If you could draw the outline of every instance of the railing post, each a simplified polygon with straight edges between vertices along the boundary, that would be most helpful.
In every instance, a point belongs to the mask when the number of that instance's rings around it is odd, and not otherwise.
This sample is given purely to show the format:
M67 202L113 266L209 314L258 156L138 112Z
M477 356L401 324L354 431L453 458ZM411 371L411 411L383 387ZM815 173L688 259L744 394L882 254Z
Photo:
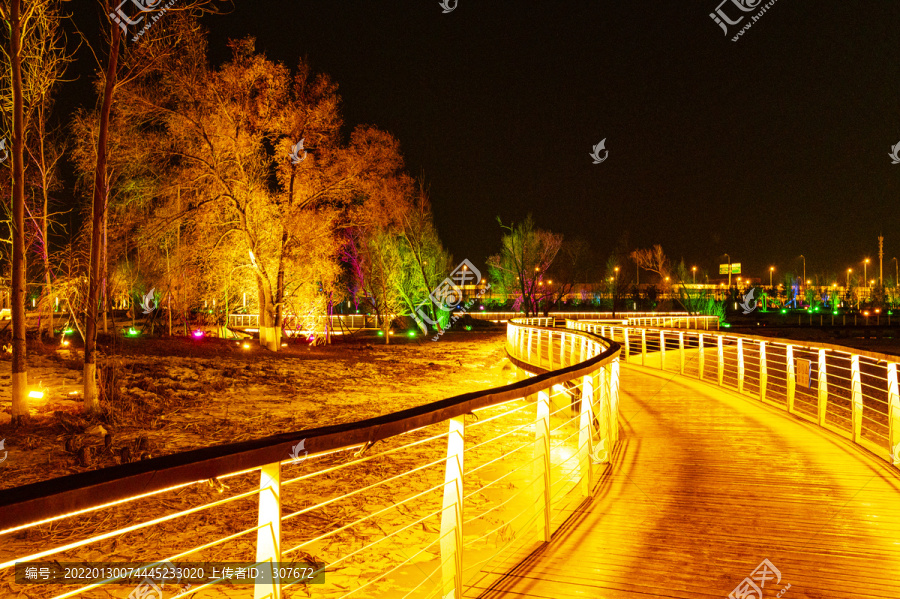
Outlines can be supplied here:
M768 375L766 351L766 341L759 341L760 370L759 379L759 388L760 400L765 400L766 396Z
M625 348L624 359L626 362L630 362L630 343L627 326L623 328L624 344Z
M260 584L254 585L254 599L279 599L281 595L281 586L277 571L281 556L280 548L281 510L280 492L281 488L281 465L279 461L263 466L260 470L260 479L258 517L258 524L256 550L256 562L271 563L272 587Z
M544 367L544 361L543 357L544 353L543 342L543 331L537 329L536 333L537 341L536 348L537 346L538 367Z
M794 357L793 346L789 344L786 347L786 359L787 381L787 409L789 413L794 413L794 409L796 385L796 369Z
M743 339L739 337L737 341L738 365L738 373L737 375L738 379L737 384L738 388L738 392L742 394L744 390L745 376L745 361Z
M679 330L679 344L680 366L680 374L684 375L685 371L685 355L684 332Z
M704 372L705 361L704 350L704 345L703 341L704 335L703 333L698 333L698 362L699 374L698 376L699 380L703 380Z
M535 496L534 501L535 515L538 531L538 539L544 542L549 542L551 534L550 521L550 500L551 496L550 457L550 409L549 396L545 390L538 392L536 423L535 424L534 459Z
M889 437L892 461L893 465L900 466L900 386L898 386L898 375L896 363L888 363L887 368L888 390Z
M851 400L853 435L853 441L858 443L861 438L863 402L861 384L860 357L857 353L851 356Z
M619 359L615 357L609 367L605 368L605 385L606 383L610 407L610 426L611 438L609 447L607 449L611 460L612 450L619 437L618 420L619 392L620 386L620 368Z
M576 339L580 336L576 335L572 335L571 337L570 354L570 358L569 365L576 363L575 357L575 353Z
M826 421L827 413L828 388L827 377L826 349L819 349L818 354L817 408L818 424L823 427Z
M641 365L644 366L646 361L646 356L647 352L646 345L646 329L641 328Z
M665 359L666 355L665 350L665 340L664 331L660 330L659 335L660 352L660 356L661 370L665 372Z
M717 335L717 378L719 387L723 385L724 375L724 353L723 338L721 335Z
M442 598L447 599L462 599L462 526L463 520L462 505L464 496L463 492L465 429L464 416L450 418L445 473L445 480L440 535L440 544L442 568Z
M594 399L593 378L589 375L585 375L582 380L582 392L580 405L579 452L580 476L582 493L582 497L588 497L592 494L593 484L592 448L593 404Z
M607 379L607 367L605 366L596 371L595 394L595 405L599 405L599 410L595 412L599 425L598 431L601 437L601 441L604 445L604 448L608 450L611 442L610 405L610 390Z
M526 360L528 363L532 363L532 338L533 328L527 328L527 351Z
M561 333L560 344L559 363L562 368L568 364L565 360L565 351L566 337L566 333Z

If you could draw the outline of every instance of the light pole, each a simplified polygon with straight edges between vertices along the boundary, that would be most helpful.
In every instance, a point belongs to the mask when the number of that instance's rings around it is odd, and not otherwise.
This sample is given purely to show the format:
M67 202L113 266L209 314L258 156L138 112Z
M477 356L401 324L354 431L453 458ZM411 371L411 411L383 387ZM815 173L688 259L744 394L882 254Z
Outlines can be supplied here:
M895 263L895 271L896 269L895 276L894 287L897 288L900 284L900 265L898 265L898 261L896 257L894 257L893 260Z
M731 259L730 257L727 253L723 255L725 255L727 259L728 267L728 287L730 290L731 284L731 270L732 272L731 263Z
M867 266L869 262L869 260L867 257L864 261L864 279L862 280L866 281L867 279Z
M803 276L802 281L806 281L806 265L805 256L803 255L798 256L803 260Z
M852 268L848 268L847 273L847 280L846 289L849 294L850 286L850 275L852 272Z
M774 287L773 286L773 279L772 279L775 268L774 266L771 266L769 270L770 276L770 288Z
M696 275L697 267L693 265L692 270L693 284L696 284Z

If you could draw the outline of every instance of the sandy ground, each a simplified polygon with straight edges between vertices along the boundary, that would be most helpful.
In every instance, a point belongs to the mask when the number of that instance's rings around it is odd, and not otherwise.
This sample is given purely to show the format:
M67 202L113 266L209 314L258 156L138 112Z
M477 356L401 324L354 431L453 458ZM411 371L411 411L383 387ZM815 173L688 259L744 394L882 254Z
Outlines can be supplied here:
M30 347L28 384L44 389L45 398L32 400L31 422L20 428L10 427L10 374L0 375L0 439L5 439L6 460L0 464L0 488L9 488L54 477L215 444L235 442L284 432L355 421L509 382L500 378L498 367L504 359L504 334L497 332L450 332L437 342L402 338L389 345L374 337L322 347L291 345L275 355L251 343L248 350L240 343L216 339L125 339L106 349L98 367L114 372L116 381L103 387L112 397L103 403L104 415L88 419L82 413L81 347Z
M505 333L498 331L447 333L439 342L405 339L387 347L376 338L326 347L291 346L279 354L220 340L128 339L106 349L103 364L114 380L104 386L111 396L99 418L85 419L81 411L79 348L33 348L28 379L46 388L46 399L35 402L28 426L12 428L9 422L9 377L0 379L0 401L5 402L0 431L8 456L0 466L0 485L8 488L67 474L208 445L357 420L515 381L514 370L504 356ZM370 581L371 585L353 597L398 597L440 570L439 537L446 425L437 425L380 443L365 461L348 451L284 466L283 479L299 480L283 487L282 514L297 514L282 526L282 547L288 560L336 564L326 572L326 585L295 585L284 596L336 598ZM226 545L212 545L191 556L191 561L255 560L257 498L240 496L259 487L257 472L199 484L0 537L0 562L218 500L222 503L178 519L95 542L55 555L60 562L152 562L249 529ZM530 494L533 405L522 399L467 419L467 469L485 466L467 478L466 514L485 513L466 524L464 538L472 558L486 559L526 530ZM16 585L10 571L0 574L0 596L51 597L69 587ZM216 587L189 590L190 597L252 597L253 587ZM510 458L499 459L500 445L478 443L501 433L523 451ZM107 584L81 596L127 598L133 587ZM181 588L167 585L164 596L169 599ZM381 576L403 561L409 562L387 576ZM390 453L391 449L415 442L419 444ZM498 424L489 417L507 413ZM294 478L322 471L308 480ZM409 471L429 463L435 464L421 471ZM557 434L571 436L564 425ZM428 581L420 591L435 589ZM309 507L335 499L323 507Z

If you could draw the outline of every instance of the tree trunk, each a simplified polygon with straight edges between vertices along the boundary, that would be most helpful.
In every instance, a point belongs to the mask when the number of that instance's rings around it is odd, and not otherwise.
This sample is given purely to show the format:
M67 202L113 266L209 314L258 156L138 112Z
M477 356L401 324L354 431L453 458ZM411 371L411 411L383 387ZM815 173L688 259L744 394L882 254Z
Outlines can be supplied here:
M102 274L101 304L103 312L103 333L108 335L108 318L109 306L108 293L109 289L108 282L108 247L107 240L108 214L106 210L106 206L104 206L103 219Z
M100 116L96 164L93 190L89 293L87 299L87 313L84 368L84 406L86 410L92 411L99 408L96 374L96 347L98 304L100 286L101 236L107 197L107 186L106 175L108 134L110 115L114 91L121 31L117 25L111 24L112 38L110 45L103 100Z
M281 243L281 250L279 256L279 260L276 287L274 312L273 335L275 342L274 349L269 348L277 352L280 347L281 332L283 324L284 312L283 308L284 304L284 281L285 273L284 254L288 239L288 235L287 230L283 228Z
M19 423L28 418L26 354L25 297L26 289L25 274L24 235L24 155L25 135L21 66L21 31L20 14L21 4L20 0L12 0L11 9L10 37L11 41L10 49L13 96L12 179L12 239L13 243L11 299L12 349L11 381L12 389L12 419L14 423Z
M259 323L260 345L276 353L280 345L280 340L274 325L275 317L275 312L271 295L267 289L261 274L257 273L256 277L258 289L259 303L259 314L258 319Z
M48 224L49 193L45 182L43 193L43 211L42 226L43 248L42 257L44 270L45 286L45 294L47 299L48 307L47 336L52 338L54 331L54 303L52 293L52 283L50 270L49 255Z

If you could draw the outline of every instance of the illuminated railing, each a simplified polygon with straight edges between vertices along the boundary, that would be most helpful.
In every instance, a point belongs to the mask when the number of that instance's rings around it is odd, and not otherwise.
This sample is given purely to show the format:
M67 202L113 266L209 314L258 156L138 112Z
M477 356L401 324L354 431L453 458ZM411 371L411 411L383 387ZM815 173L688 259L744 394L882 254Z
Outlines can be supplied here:
M798 342L755 336L660 328L640 328L580 321L567 321L566 328L592 332L622 344L622 361L686 375L751 396L832 431L900 467L900 401L897 370L900 357L818 343Z
M471 317L478 320L489 320L499 322L505 322L510 320L522 318L522 312L502 311L498 312L492 311L473 310L466 313ZM571 312L567 311L561 312L554 311L549 313L548 317L553 317L561 320L566 319L578 320L583 319L613 319L613 312ZM627 318L634 317L677 316L688 316L688 312L668 312L664 313L656 312L635 312L620 310L615 313L616 320L623 321Z
M344 329L353 330L376 327L377 320L375 316L360 314L336 314L329 317L332 330L339 330ZM259 329L259 314L230 313L228 319L229 327L240 329ZM296 316L289 314L285 316L285 329L291 330L299 327ZM325 316L321 320L325 323Z
M377 320L376 316L361 314L331 315L332 328L336 329L342 327L349 329L371 328L376 326ZM619 311L617 319L623 322L627 319L642 318L684 318L689 317L688 312L670 312L666 313L648 312L629 312ZM505 321L522 318L521 312L501 312L471 311L466 315L478 320ZM258 314L231 313L228 318L229 326L236 328L258 328L259 324ZM571 319L612 319L612 312L555 312L546 318ZM461 316L463 312L454 312Z
M709 316L680 314L676 315L633 316L628 315L625 320L627 325L639 327L658 327L681 328L703 329L708 330L714 328L719 329L719 316Z
M492 581L545 541L592 491L600 471L613 453L618 434L618 346L589 333L510 322L506 349L522 380L496 389L461 396L359 422L286 433L258 440L215 446L63 477L0 492L0 572L8 582L15 562L130 562L134 563L252 561L262 564L312 560L324 573L324 586L312 592L333 597L461 597L464 589ZM62 597L126 597L133 588L112 580L101 586L100 579L89 584L31 587L11 583L10 592ZM276 576L269 585L224 587L220 592L229 596L280 597L290 585ZM206 583L186 589L165 589L165 599L176 599L205 589Z

